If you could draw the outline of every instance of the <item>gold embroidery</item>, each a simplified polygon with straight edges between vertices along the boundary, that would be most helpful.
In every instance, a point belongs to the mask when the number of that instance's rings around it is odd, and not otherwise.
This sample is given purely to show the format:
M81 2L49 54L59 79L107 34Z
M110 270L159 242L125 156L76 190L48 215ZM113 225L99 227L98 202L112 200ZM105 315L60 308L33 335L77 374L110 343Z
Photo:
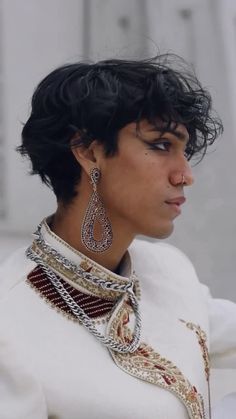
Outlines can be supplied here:
M78 285L84 293L89 293L95 296L105 298L111 300L115 300L122 295L121 292L112 290L107 290L97 286L85 280L77 274L70 270L70 268L63 265L59 262L50 254L46 254L39 244L34 241L31 246L31 248L49 267L53 269L55 273L67 279L73 283ZM105 272L100 271L96 268L90 268L89 272L103 279L110 281L114 281L114 277L112 275L108 276ZM133 272L134 286L134 292L137 293L137 298L140 299L140 290L139 281ZM118 278L120 279L115 281L120 284L128 283L127 279ZM85 261L81 268L86 267L86 270L88 270L90 265L89 265Z
M38 255L39 255L42 260L60 276L62 276L66 278L70 281L80 286L83 292L91 293L91 294L99 297L103 297L112 300L114 300L122 294L119 291L107 290L104 289L86 281L68 268L63 265L55 259L52 255L46 254L40 246L40 245L35 242L33 242L31 246L32 250ZM92 270L89 272L94 273Z
M191 419L205 419L205 415L203 397L198 392L195 386L193 386L176 366L170 361L163 357L149 346L142 342L138 349L133 353L128 353L124 354L110 351L114 360L119 367L131 375L148 382L157 385L170 391L177 395L182 400L190 415ZM130 314L132 313L131 307L124 300L123 304L118 306L111 320L108 330L109 336L118 341L124 343L128 343L132 338L132 334L128 326Z
M196 335L198 339L198 342L200 346L202 353L204 363L204 367L206 379L209 383L210 371L210 365L209 354L207 344L207 340L206 333L202 330L200 326L195 324L191 322L186 322L185 320L181 319L180 320L181 322L185 324L187 328L195 332Z
M33 251L37 253L60 277L61 274L64 278L81 287L81 291L90 293L96 296L112 300L116 300L122 294L118 291L110 290L106 290L89 283L82 278L78 278L78 275L70 271L69 266L67 269L51 255L46 254L38 242L34 241L31 247ZM98 277L107 281L116 282L116 284L123 285L129 283L129 278L116 274L99 265L91 259L90 259L80 252L72 247L54 233L49 227L46 219L44 219L42 223L48 234L61 244L79 257L80 261L79 265L81 269L91 273ZM140 287L138 278L132 268L132 263L129 252L127 251L122 260L129 264L129 270L132 274L131 276L134 283L134 291L138 300L140 300Z
M84 271L88 271L92 268L91 267L88 263L88 262L83 260L80 264L80 266Z
M77 255L78 255L81 260L80 267L86 271L90 268L92 268L91 272L98 275L98 276L107 280L114 281L119 284L123 284L127 282L127 278L121 276L113 273L105 268L99 265L91 259L90 259L84 255L84 254L70 246L70 245L54 233L49 227L46 219L44 219L42 223L48 234L61 244L66 247L72 252ZM126 259L127 257L131 266L132 265L129 253L127 252L125 255ZM129 270L132 271L132 269Z

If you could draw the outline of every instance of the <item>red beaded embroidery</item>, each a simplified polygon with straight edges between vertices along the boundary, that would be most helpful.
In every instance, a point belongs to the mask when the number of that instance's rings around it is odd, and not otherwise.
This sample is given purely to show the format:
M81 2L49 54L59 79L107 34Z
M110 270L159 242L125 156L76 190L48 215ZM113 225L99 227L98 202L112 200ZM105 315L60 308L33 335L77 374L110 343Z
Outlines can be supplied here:
M114 306L115 302L102 298L97 297L89 294L84 293L76 289L69 284L60 277L60 280L65 288L70 294L75 301L85 312L90 318L95 319L107 315L111 311ZM75 316L49 280L46 275L40 267L36 267L28 276L27 279L28 283L45 299L58 309L66 314L75 318Z

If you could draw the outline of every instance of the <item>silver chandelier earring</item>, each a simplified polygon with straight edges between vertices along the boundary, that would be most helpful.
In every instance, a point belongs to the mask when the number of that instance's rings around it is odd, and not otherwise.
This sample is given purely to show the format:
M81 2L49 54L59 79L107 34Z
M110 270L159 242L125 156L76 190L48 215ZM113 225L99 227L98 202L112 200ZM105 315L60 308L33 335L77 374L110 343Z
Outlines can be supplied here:
M90 198L88 205L82 225L81 232L81 236L82 242L87 249L96 252L104 252L111 246L113 237L112 229L110 221L107 216L104 205L101 199L98 194L97 190L97 186L101 176L101 171L97 168L93 168L90 173L92 188L93 186L93 192ZM94 236L94 228L97 221L99 223L102 231L100 240L96 240Z

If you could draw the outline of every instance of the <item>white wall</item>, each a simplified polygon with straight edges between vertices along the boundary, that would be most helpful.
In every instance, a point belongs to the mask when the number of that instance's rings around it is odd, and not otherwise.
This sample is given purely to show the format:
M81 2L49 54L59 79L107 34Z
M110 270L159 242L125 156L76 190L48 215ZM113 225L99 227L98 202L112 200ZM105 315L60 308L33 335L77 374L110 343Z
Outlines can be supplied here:
M36 222L41 219L44 214L50 212L55 205L53 195L44 187L36 177L27 176L26 171L29 166L25 163L15 151L15 147L20 144L20 135L23 123L26 119L29 112L32 93L37 84L46 74L57 66L69 61L80 59L82 55L83 40L82 36L83 12L83 2L75 0L66 1L62 0L2 0L2 55L1 59L3 70L4 90L3 94L4 100L4 136L6 148L6 189L5 204L7 211L6 217L0 221L0 227L2 231L13 231L20 232L31 231Z
M194 263L201 281L209 284L214 295L218 295L236 300L236 244L235 240L236 226L235 218L236 208L236 178L234 174L236 151L236 129L235 122L236 100L236 82L235 78L236 56L236 30L235 26L236 8L235 1L220 1L190 0L186 1L180 0L159 1L159 7L157 11L155 0L149 0L149 7L150 37L164 50L174 51L193 63L198 76L204 86L208 88L213 98L213 104L223 121L225 128L224 135L209 149L209 153L200 164L193 169L195 177L195 184L187 193L188 201L184 208L182 217L176 220L175 233L167 240L185 251ZM234 37L231 35L234 29Z

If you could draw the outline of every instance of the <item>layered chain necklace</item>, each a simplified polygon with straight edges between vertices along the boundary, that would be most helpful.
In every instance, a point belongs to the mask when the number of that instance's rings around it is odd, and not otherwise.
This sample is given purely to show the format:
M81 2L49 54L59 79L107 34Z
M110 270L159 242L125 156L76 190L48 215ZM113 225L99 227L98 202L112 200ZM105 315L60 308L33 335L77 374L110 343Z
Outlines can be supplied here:
M77 319L83 324L86 329L91 333L103 344L109 349L121 353L132 353L136 351L140 344L141 332L141 319L138 301L134 291L134 286L136 278L132 273L129 283L122 284L100 278L91 273L84 270L63 256L55 249L45 242L42 233L42 222L34 233L35 237L34 244L38 246L47 257L53 257L58 263L62 265L65 270L70 272L88 283L107 291L114 291L119 293L120 297L115 306L119 305L121 300L127 298L131 305L135 318L135 324L133 334L133 338L131 342L127 344L120 343L108 336L106 336L99 332L91 319L77 303L66 289L63 284L55 273L47 264L39 253L35 251L33 245L28 248L26 252L26 256L37 264L43 271L53 286Z

